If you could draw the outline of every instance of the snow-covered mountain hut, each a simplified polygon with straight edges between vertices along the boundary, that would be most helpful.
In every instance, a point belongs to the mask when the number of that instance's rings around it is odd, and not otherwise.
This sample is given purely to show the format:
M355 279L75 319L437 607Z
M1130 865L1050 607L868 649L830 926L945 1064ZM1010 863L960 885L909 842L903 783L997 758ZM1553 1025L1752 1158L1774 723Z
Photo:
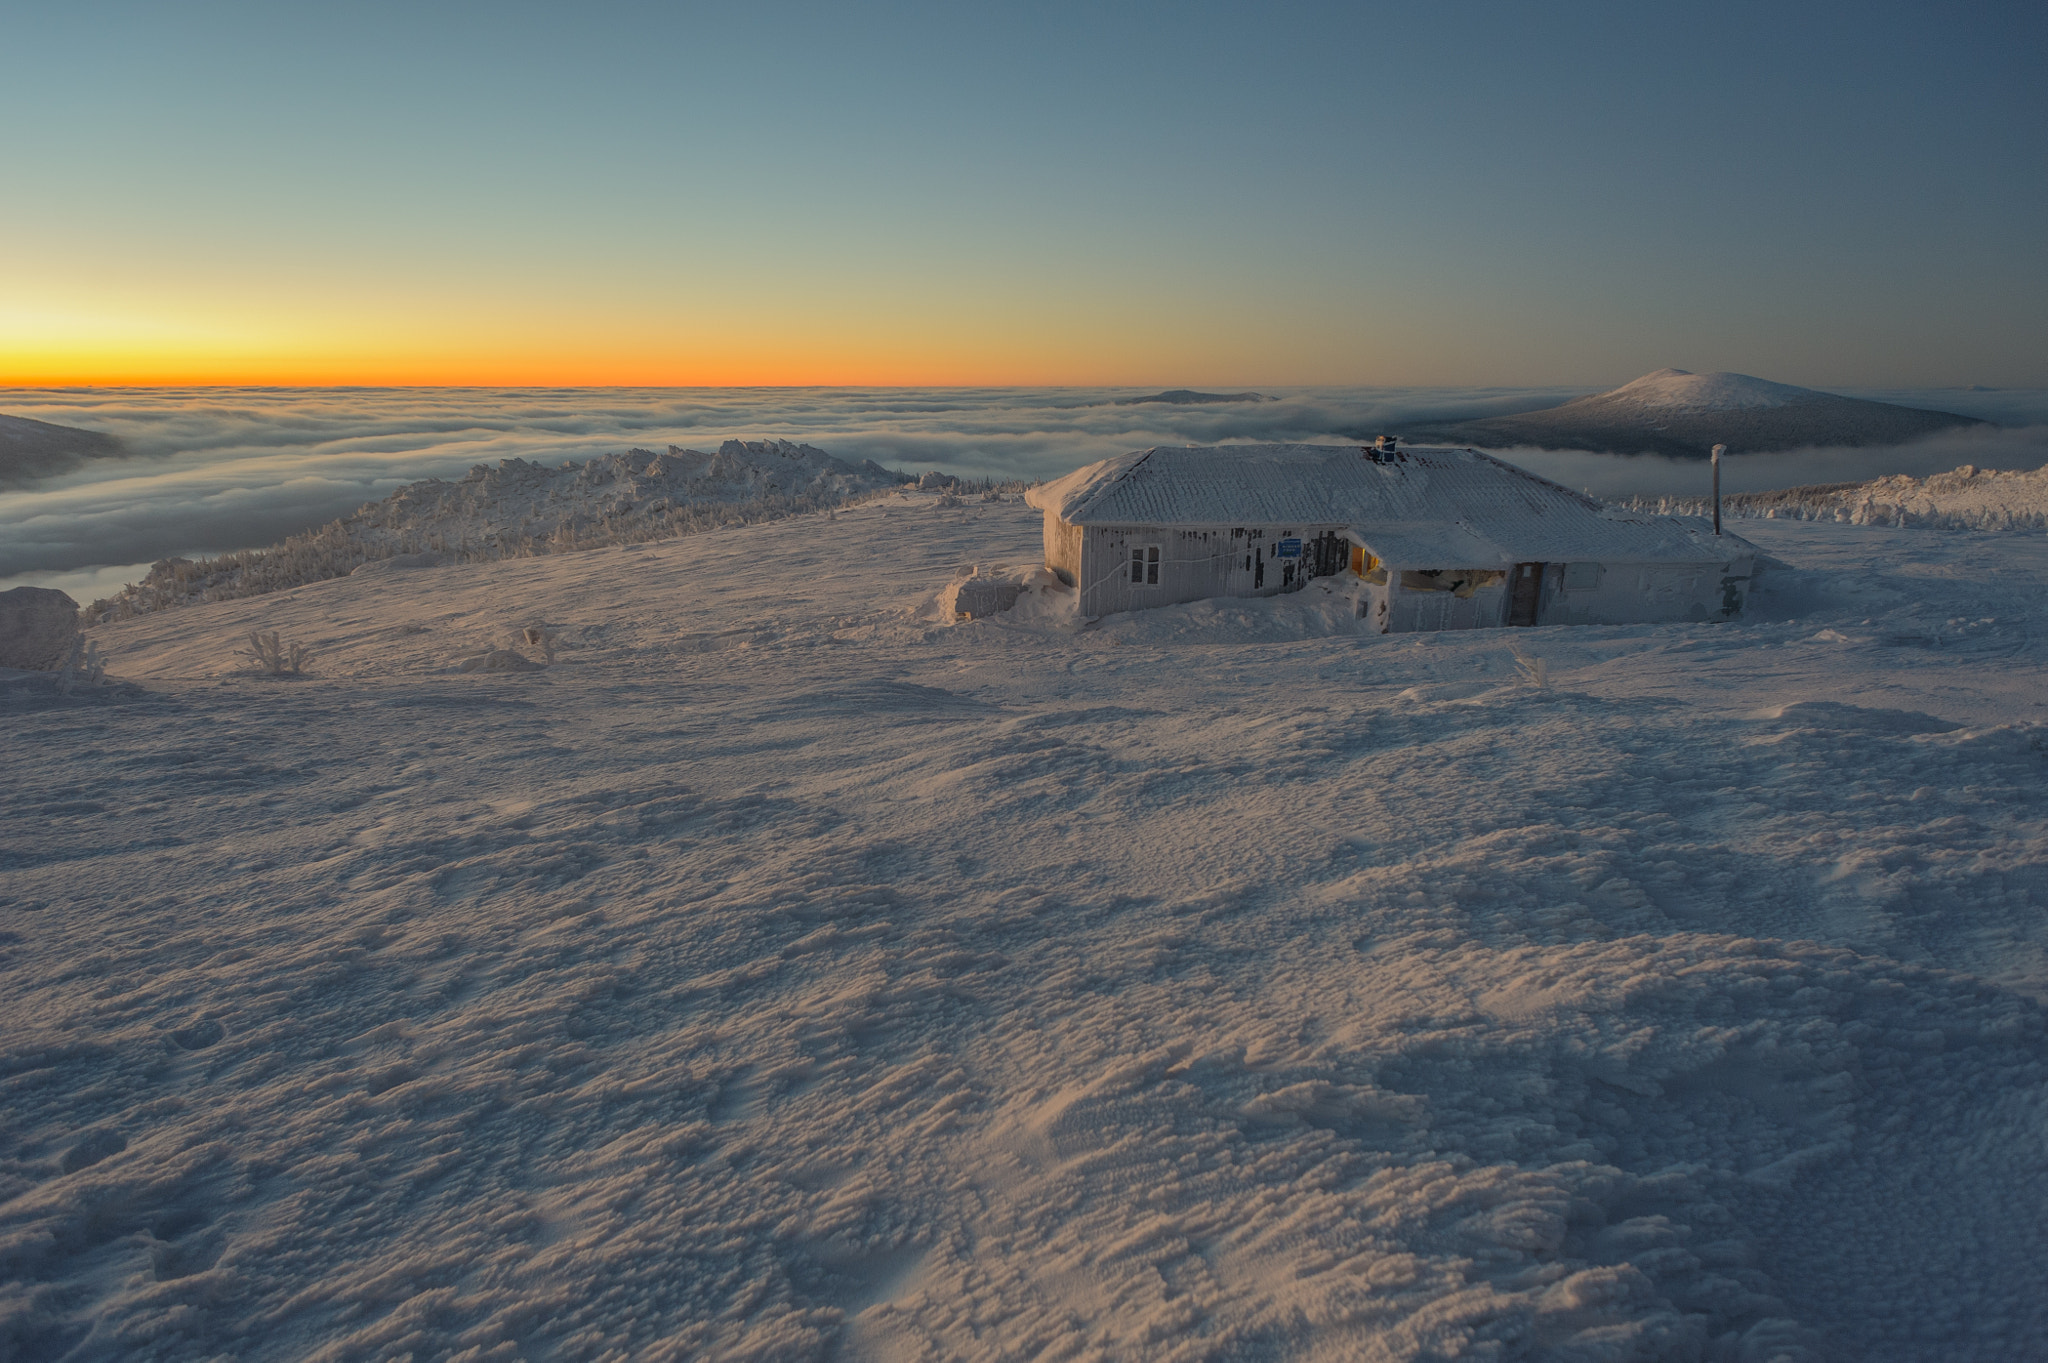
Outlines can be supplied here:
M1145 449L1090 465L1028 492L1027 502L1044 512L1045 565L1079 591L1081 611L1091 616L1215 597L1266 596L1296 589L1316 577L1341 577L1359 612L1387 631L1549 624L1614 624L1735 618L1743 608L1759 550L1735 535L1715 536L1705 518L1658 515L1613 508L1474 450L1400 447L1384 439L1372 446L1246 445Z

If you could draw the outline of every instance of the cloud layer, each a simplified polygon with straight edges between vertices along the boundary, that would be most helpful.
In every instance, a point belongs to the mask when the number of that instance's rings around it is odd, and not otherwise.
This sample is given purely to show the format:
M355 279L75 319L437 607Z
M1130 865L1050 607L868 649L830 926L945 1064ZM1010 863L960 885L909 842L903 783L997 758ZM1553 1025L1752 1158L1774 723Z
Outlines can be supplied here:
M92 569L263 545L338 516L420 478L458 476L471 465L515 457L551 464L643 445L714 448L726 438L781 437L810 442L845 458L980 476L1039 478L1143 445L1279 440L1348 441L1425 422L1527 410L1578 395L1567 389L1350 388L1283 391L1276 402L1209 406L1115 405L1129 390L1040 389L466 390L22 390L0 396L0 411L115 434L137 453L133 459L101 462L28 491L0 496L0 579L82 577ZM1954 435L1895 449L1825 450L1735 459L1723 476L1729 492L1940 470L1965 462L1994 467L2033 467L2048 461L2048 391L1968 392L1856 393L1989 417L2010 429ZM1704 466L1668 460L1520 450L1511 456L1537 472L1600 495L1703 491Z

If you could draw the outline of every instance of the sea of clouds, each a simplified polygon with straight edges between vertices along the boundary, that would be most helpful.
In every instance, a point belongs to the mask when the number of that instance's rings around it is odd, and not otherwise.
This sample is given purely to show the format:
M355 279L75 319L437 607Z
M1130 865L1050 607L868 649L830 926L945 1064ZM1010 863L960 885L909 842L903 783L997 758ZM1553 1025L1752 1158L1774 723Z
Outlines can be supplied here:
M553 464L640 446L714 448L727 438L787 438L899 469L1025 479L1055 476L1087 462L1148 445L1262 441L1354 441L1414 425L1531 410L1579 396L1585 388L1359 388L1271 390L1273 401L1207 405L1119 404L1133 389L67 389L0 392L0 412L105 432L122 439L133 457L98 461L27 490L0 494L0 588L27 583L56 586L83 600L108 594L166 555L196 556L264 545L335 518L423 477L458 477L471 466L515 457ZM2001 429L1963 431L1904 446L1737 457L1723 471L1730 492L1940 471L1961 464L2032 468L2048 462L2048 390L1947 390L1846 390L1850 395L1958 412L1998 422ZM1599 495L1704 492L1707 470L1697 461L1524 450L1503 453L1534 471Z

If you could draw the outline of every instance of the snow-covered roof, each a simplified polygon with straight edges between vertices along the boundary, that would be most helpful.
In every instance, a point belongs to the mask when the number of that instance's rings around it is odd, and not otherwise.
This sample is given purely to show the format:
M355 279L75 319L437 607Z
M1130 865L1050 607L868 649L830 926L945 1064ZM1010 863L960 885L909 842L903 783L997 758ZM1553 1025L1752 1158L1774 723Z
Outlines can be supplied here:
M1449 567L1573 560L1723 560L1755 549L1733 535L1716 540L1704 518L1667 516L1616 509L1484 454L1469 449L1415 448L1387 454L1358 446L1227 445L1206 447L1153 447L1092 464L1028 492L1029 503L1072 524L1228 527L1247 525L1346 525L1384 561Z

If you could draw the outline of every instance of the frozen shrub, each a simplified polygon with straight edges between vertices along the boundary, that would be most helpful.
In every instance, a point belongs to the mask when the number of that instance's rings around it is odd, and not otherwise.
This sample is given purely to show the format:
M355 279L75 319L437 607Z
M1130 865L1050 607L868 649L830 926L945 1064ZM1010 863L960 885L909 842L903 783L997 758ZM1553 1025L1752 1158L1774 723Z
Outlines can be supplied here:
M311 654L301 644L282 641L278 632L252 631L248 636L249 646L244 655L254 661L260 670L274 676L299 675L305 665L311 661Z
M70 655L59 672L58 687L60 692L68 694L80 681L89 686L97 686L103 681L105 674L105 660L96 641L85 641L82 636L74 636Z
M1512 651L1516 667L1525 683L1538 689L1548 688L1547 661L1540 657L1531 657L1517 648Z

